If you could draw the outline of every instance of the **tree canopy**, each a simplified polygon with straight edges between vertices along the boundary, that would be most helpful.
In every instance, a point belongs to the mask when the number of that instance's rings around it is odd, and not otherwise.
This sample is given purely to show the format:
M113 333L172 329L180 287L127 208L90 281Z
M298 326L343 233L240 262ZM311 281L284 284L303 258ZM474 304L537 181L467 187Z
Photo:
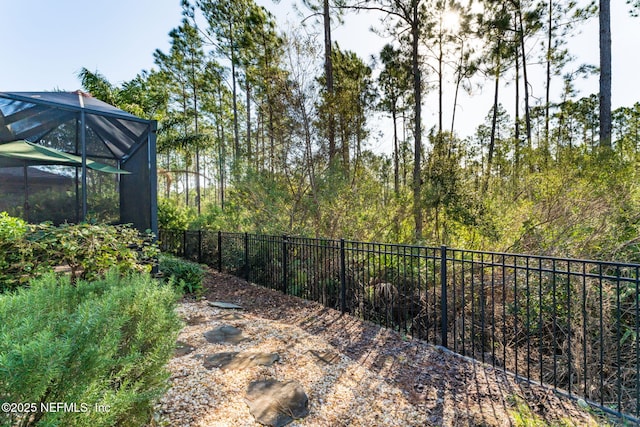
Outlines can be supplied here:
M160 218L179 218L184 226L389 241L441 244L478 248L593 257L619 257L640 260L638 248L640 193L635 165L639 158L640 104L615 108L607 117L607 84L594 94L578 94L575 81L598 72L606 84L607 64L580 64L567 44L585 21L600 19L601 26L607 24L607 0L596 7L588 1L398 0L300 1L300 21L286 28L279 25L275 16L252 0L182 0L183 13L169 34L170 49L154 53L156 67L117 87L100 74L83 69L80 75L85 90L132 113L159 119L159 187L163 198ZM345 48L330 32L350 13L371 16L372 28L387 41L375 58L364 58ZM457 114L480 89L492 99L486 110L477 113L486 120L466 135ZM309 13L319 15L318 25L306 25ZM628 1L629 12L640 10L636 1Z

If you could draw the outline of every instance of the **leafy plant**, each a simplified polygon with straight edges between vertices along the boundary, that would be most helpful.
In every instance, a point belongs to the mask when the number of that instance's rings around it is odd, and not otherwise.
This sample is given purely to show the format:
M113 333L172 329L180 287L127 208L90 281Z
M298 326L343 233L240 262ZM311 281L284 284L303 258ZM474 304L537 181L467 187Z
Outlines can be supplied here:
M22 237L27 230L27 223L22 219L9 216L6 212L0 212L0 239L3 241L14 241Z
M160 228L171 230L184 230L188 228L194 217L194 212L190 209L180 205L177 201L170 199L160 199L158 206L158 220Z
M0 292L4 290L11 289L27 282L30 276L37 275L42 271L37 260L34 257L34 246L26 237L31 229L31 226L21 219L12 217L5 212L0 212Z
M167 386L168 373L164 366L172 354L181 323L174 310L177 295L171 287L160 285L146 274L131 273L125 276L112 269L103 280L93 282L79 281L73 286L68 277L58 277L48 274L13 293L0 296L0 365L0 403L31 402L37 404L25 414L4 411L0 413L0 426L47 426L62 425L85 426L140 426L149 421L154 400L163 394ZM75 405L75 411L42 411L42 405L59 403Z
M127 225L110 226L84 223L80 224L63 224L57 227L49 223L33 225L1 213L0 221L0 292L14 289L58 266L69 267L73 279L95 279L101 277L112 267L117 267L121 272L136 271L150 272L158 252L151 233L141 234L135 229Z
M188 261L165 254L161 254L159 258L159 270L168 278L173 279L174 283L178 285L181 292L192 295L199 296L202 294L203 290L202 282L204 278L204 270L199 264Z
M65 224L58 227L46 229L43 238L48 239L54 245L49 245L45 248L48 258L56 260L61 264L66 264L71 268L72 276L90 280L101 276L112 267L116 267L123 271L135 271L150 272L153 261L158 252L150 234L142 235L135 229L127 225L108 226L82 223L73 225Z

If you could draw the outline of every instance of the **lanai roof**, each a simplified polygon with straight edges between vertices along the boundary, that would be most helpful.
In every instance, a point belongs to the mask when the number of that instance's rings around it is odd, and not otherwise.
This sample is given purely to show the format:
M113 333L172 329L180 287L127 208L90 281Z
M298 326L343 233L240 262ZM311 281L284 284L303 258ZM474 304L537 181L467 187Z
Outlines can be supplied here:
M74 92L0 92L0 144L21 139L36 142L46 138L50 146L69 153L80 154L77 142L77 120L80 112L84 112L85 118L88 155L96 157L109 158L125 161L137 148L140 144L145 142L150 128L149 121L137 117L80 91Z

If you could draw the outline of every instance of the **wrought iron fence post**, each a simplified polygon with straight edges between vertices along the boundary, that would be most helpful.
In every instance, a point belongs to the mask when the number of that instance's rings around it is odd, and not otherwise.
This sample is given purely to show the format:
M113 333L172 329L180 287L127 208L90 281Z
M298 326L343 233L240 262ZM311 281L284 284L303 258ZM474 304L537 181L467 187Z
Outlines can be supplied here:
M249 250L248 245L249 241L248 234L246 231L244 234L244 275L245 280L249 281Z
M198 263L202 263L202 231L200 228L198 231Z
M448 303L447 292L447 247L444 245L441 246L441 264L440 268L441 282L441 336L442 346L446 348L448 347L448 341L447 337L448 333L448 312L447 307Z
M180 255L184 258L186 258L187 251L186 247L187 241L187 230L183 230L182 235L182 255Z
M345 243L344 239L340 239L340 273L341 295L341 312L344 313L346 312L346 273L345 250Z
M217 237L218 251L218 271L222 273L222 233L219 229Z
M282 235L282 273L283 271L282 278L282 291L285 295L287 294L288 282L288 239L287 235Z

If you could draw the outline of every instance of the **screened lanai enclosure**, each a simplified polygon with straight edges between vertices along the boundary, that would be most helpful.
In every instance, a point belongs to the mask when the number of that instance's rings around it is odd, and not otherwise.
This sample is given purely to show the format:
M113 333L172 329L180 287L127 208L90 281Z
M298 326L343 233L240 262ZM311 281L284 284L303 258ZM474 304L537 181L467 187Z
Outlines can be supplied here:
M79 92L0 92L0 210L34 223L48 221L55 223L91 221L115 224L130 223L140 230L151 230L157 233L156 164L156 122L142 119L99 100L85 93Z

